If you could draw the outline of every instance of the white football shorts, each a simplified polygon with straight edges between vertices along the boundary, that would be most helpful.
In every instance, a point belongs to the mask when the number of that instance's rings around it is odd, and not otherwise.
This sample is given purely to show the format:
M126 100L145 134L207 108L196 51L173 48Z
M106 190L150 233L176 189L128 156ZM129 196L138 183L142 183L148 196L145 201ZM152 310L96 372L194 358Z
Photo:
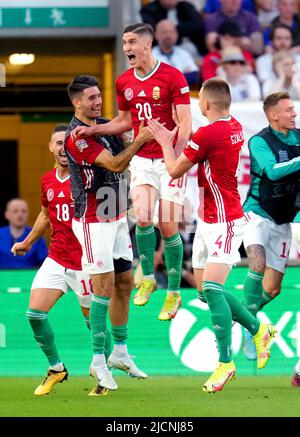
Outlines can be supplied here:
M243 240L245 249L246 248L251 245L260 245L264 247L266 256L266 266L271 268L284 274L285 271L291 245L292 236L291 229L291 225L288 223L279 225L267 218L262 217L252 212L245 214L247 222Z
M122 217L121 219L109 222L85 223L80 222L74 219L72 221L72 228L75 235L81 244L83 253L82 260L82 270L90 274L96 274L114 271L114 260L122 258L131 262L133 258L132 247L127 220L127 217Z
M81 307L90 308L92 295L91 292L91 286L90 277L87 273L66 268L51 258L47 257L37 272L33 280L31 289L45 288L61 290L66 294L69 288L76 294Z
M157 189L159 194L159 198L173 202L182 205L184 204L184 200L186 188L186 180L187 176L186 174L178 179L174 179L169 176L164 160L162 158L156 159L146 158L138 156L134 156L131 161L129 169L131 174L130 190L132 191L135 187L142 185L150 185Z
M230 267L240 261L239 247L241 245L246 222L245 218L243 216L242 218L222 223L207 223L198 218L198 223L193 244L192 267L198 269L204 269L206 263L219 263L226 264Z

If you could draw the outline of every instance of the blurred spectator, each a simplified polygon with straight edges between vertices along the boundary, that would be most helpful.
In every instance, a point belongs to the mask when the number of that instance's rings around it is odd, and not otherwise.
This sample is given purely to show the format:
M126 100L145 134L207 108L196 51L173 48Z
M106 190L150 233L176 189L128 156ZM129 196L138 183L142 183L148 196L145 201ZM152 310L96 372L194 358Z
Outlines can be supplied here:
M43 262L47 255L48 251L44 238L40 238L37 242L33 244L32 249L25 255L21 257L16 257L11 253L11 249L15 242L19 242L24 240L31 230L32 228L27 226L29 211L27 202L22 199L16 198L9 201L6 206L5 217L8 222L8 226L0 227L0 269L27 269L39 267Z
M268 27L270 27L271 21L278 15L277 0L256 0L256 14L259 22L263 30Z
M218 31L218 38L216 42L216 46L215 50L209 53L204 57L201 72L201 76L203 81L216 76L216 70L220 64L221 58L221 51L229 46L240 46L240 42L242 35L240 28L238 24L229 20L226 20L219 26ZM254 69L254 60L252 55L249 51L243 50L242 51L248 67L249 72L252 72Z
M221 7L220 0L206 0L206 2L204 8L204 12L207 13L212 13L218 11L220 8ZM241 7L245 10L247 10L253 13L256 13L255 3L254 0L242 0L242 2Z
M188 38L196 47L199 53L202 54L206 53L206 48L204 38L204 26L203 19L192 4L188 1L172 0L154 0L142 8L140 13L144 22L151 24L155 30L157 22L167 18L176 24L179 36L179 44L182 43L183 38Z
M248 50L255 55L260 55L263 51L263 37L260 25L255 14L241 8L241 0L220 0L221 4L221 9L216 12L206 15L205 18L206 43L208 51L214 50L216 41L218 36L217 31L220 25L226 20L230 20L236 22L240 27L243 36L241 39L241 48Z
M263 85L263 97L273 93L284 91L288 92L292 100L300 100L300 89L299 84L296 83L296 65L295 60L293 54L288 52L282 51L277 53L273 57L272 64L273 70L275 74L275 78L271 78L266 80Z
M154 47L152 52L155 58L173 66L181 71L185 76L189 85L197 84L199 81L199 70L190 53L176 44L178 39L178 33L175 24L169 20L165 19L160 21L156 26L155 37L159 45Z
M272 66L272 62L274 54L281 51L290 51L292 44L292 31L287 25L283 24L278 24L272 29L270 37L271 37L271 51L257 58L256 63L256 72L259 79L262 84L268 79L275 79L276 77ZM296 62L300 62L300 55L295 55Z
M279 24L284 24L288 26L292 31L293 36L293 40L292 45L295 46L300 46L300 16L298 10L298 4L297 0L278 0L277 7L279 12L278 16L273 19L271 23L271 29L267 30L265 33L265 43L269 43L266 40L268 37L272 28L273 27Z
M218 70L218 76L221 77L227 81L229 85L232 99L232 102L251 101L257 101L261 99L261 93L258 79L252 74L247 72L246 61L240 48L232 46L224 49L222 52L221 66Z
M202 13L206 2L206 0L186 0L190 3L195 7L198 12Z

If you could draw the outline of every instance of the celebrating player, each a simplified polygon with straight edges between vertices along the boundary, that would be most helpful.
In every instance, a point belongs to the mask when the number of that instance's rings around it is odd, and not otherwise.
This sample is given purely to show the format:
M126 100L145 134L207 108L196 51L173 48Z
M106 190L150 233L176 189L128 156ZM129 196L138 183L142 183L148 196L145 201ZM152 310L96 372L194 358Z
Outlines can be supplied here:
M261 324L239 301L234 295L224 290L223 286L232 266L240 260L238 249L241 244L245 223L237 185L237 174L241 149L244 142L242 128L239 122L232 117L229 112L231 100L230 91L227 83L219 79L211 79L204 82L199 94L199 104L202 114L208 118L209 125L198 129L184 151L177 159L172 146L178 127L170 131L154 119L149 121L148 128L163 148L164 157L169 174L174 178L179 178L195 164L198 163L198 182L204 193L204 203L201 207L197 228L193 245L193 254L192 259L195 278L200 300L206 301L211 311L211 317L219 352L219 365L203 386L203 391L212 392L221 390L228 380L232 379L237 371L232 359L231 342L232 320L237 321L247 328L253 335L258 357L257 368L264 368L269 356L269 344L276 331L272 325Z
M127 185L122 173L127 167L130 160L143 144L152 137L142 123L135 141L124 149L119 138L115 136L98 136L73 141L68 131L65 147L69 159L72 189L75 205L72 228L81 245L83 253L82 262L83 270L90 274L93 288L93 293L90 314L90 322L92 335L93 359L90 368L91 375L95 376L101 387L114 390L118 388L107 365L127 372L130 376L144 379L148 376L137 367L128 352L127 347L129 302L133 286L132 263L132 249L126 215L128 207ZM75 115L71 121L70 130L78 126L92 126L97 123L105 124L107 120L100 118L102 101L97 79L88 75L81 75L74 78L68 87L69 96L75 110ZM114 349L107 362L104 353L104 347L107 329L107 318L108 306L110 310L110 317L114 342Z
M67 379L68 373L57 351L54 339L54 335L48 317L48 313L62 295L71 288L77 295L86 323L89 329L89 310L91 303L90 279L88 274L81 271L81 260L82 252L81 247L72 230L72 222L74 203L72 196L68 163L64 148L64 141L68 125L62 124L54 127L48 149L55 155L56 167L43 175L42 180L42 209L31 231L24 241L14 244L11 250L14 255L23 255L30 251L33 244L47 229L51 224L51 242L48 256L34 278L31 290L29 308L26 314L29 320L35 339L48 359L49 367L48 373L43 382L36 389L34 394L38 396L50 393L54 385ZM107 349L106 354L111 352L109 335L106 344ZM96 388L91 394L97 394Z
M143 273L143 279L139 285L138 291L134 298L134 304L141 306L145 305L148 301L152 292L157 288L154 276L154 256L156 241L153 219L156 202L159 198L159 226L164 242L164 252L168 275L168 290L164 305L159 315L159 320L169 320L175 316L181 304L180 289L183 250L181 238L178 232L178 225L181 215L186 183L186 176L174 179L168 175L163 158L161 146L157 142L152 140L145 144L131 161L130 167L131 177L131 193L133 201L134 213L137 221L136 232L137 245ZM116 85L119 113L117 117L107 124L96 125L91 128L79 127L71 134L76 137L83 135L103 135L120 134L133 128L136 137L141 121L159 118L161 123L165 123L167 129L173 129L175 125L172 115L172 110L175 115L179 125L177 137L173 144L177 153L181 152L191 134L191 120L189 90L186 80L181 72L173 67L154 59L152 54L153 30L149 24L137 23L126 27L123 34L123 50L128 59L131 68L118 77Z

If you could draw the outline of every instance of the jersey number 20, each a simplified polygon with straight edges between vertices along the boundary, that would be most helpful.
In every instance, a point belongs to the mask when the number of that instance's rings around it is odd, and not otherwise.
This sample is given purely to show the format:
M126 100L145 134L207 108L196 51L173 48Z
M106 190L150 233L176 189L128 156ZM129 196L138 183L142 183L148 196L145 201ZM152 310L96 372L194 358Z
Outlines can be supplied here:
M138 111L138 119L141 120L148 119L152 119L152 110L150 104L147 102L143 104L139 103L136 104L136 108Z

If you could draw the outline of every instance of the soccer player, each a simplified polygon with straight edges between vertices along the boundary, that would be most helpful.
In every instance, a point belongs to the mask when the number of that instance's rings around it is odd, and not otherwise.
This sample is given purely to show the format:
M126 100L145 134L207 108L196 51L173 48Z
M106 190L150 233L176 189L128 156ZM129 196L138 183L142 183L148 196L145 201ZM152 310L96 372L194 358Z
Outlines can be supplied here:
M59 299L70 288L76 293L86 324L89 329L89 311L91 300L90 279L87 273L82 272L81 265L82 249L72 230L72 220L74 205L72 196L68 163L64 148L65 135L68 128L67 124L60 124L55 127L52 133L49 148L54 155L57 166L42 176L42 209L31 231L23 241L14 244L11 251L14 255L24 255L29 252L35 241L43 235L47 228L51 225L51 242L48 256L38 271L32 283L29 307L26 314L28 318L35 338L41 349L49 361L49 369L44 381L36 389L34 394L38 396L49 394L55 384L68 379L68 373L60 357L55 344L53 331L47 315ZM107 355L111 351L109 338L108 336L107 349ZM93 395L98 391L94 389Z
M178 223L180 219L184 197L186 182L186 175L178 179L171 178L166 170L161 147L157 142L152 140L143 146L130 163L131 181L131 192L136 220L136 240L143 273L143 279L138 287L138 291L134 298L134 304L141 306L145 305L148 301L152 292L157 288L154 276L154 256L156 241L153 219L156 200L159 199L159 228L164 240L164 253L168 276L168 291L163 307L159 315L159 320L169 320L175 316L181 304L180 287L183 252L182 240L178 231ZM120 134L133 128L135 137L138 133L139 124L143 121L159 118L161 123L165 123L167 128L173 129L175 125L172 115L172 109L179 124L178 134L174 143L175 149L178 154L185 145L191 133L191 121L189 89L183 74L173 67L158 61L152 56L153 29L149 24L137 23L126 27L123 34L123 50L128 59L131 68L118 77L116 84L119 113L110 123L97 125L90 129L80 127L72 134L76 136L93 134L102 135Z
M292 225L292 234L295 247L298 253L300 253L300 212L298 212L296 216ZM292 385L298 387L300 387L300 359L299 359L296 364L294 368L294 373L292 377Z
M288 93L284 92L270 94L264 99L263 106L269 125L251 138L249 144L251 164L251 183L247 198L244 204L244 209L248 221L244 236L244 244L248 258L249 268L244 285L244 302L249 311L254 315L279 294L285 270L291 244L291 224L300 206L300 200L298 195L299 185L300 155L300 130L295 128L296 111ZM256 360L256 351L254 347L251 334L245 330L244 354L250 360Z
M224 80L214 78L204 82L199 94L199 104L202 114L207 117L209 125L198 129L183 152L176 158L172 145L178 127L170 131L156 120L149 120L148 128L162 147L167 168L171 177L178 178L185 174L194 164L198 163L198 182L204 193L204 204L200 205L198 222L193 247L192 260L195 278L200 300L206 301L211 311L211 319L217 342L219 353L219 365L203 386L203 390L210 393L221 390L228 380L232 379L237 371L232 359L231 344L232 320L239 322L253 334L258 356L257 368L264 368L269 356L269 344L276 331L272 325L261 324L239 301L234 295L224 289L224 284L232 266L241 259L238 250L241 243L245 222L238 192L237 179L240 152L244 141L242 128L239 122L230 115L231 96L228 85Z
M74 78L68 87L68 93L75 110L75 115L72 120L66 139L65 148L70 164L72 191L75 202L73 222L73 230L81 245L83 253L82 262L83 270L90 274L92 282L93 292L90 314L90 323L92 336L93 358L90 368L91 375L95 376L100 386L109 389L118 388L107 365L127 372L130 376L144 379L148 376L136 366L128 352L127 347L129 302L133 286L132 263L132 250L127 221L128 197L126 181L123 174L131 159L143 144L152 137L142 123L135 141L124 149L118 136L96 136L89 138L81 138L74 141L69 134L76 126L92 126L96 124L103 124L107 121L100 117L102 104L97 78L87 75L81 75ZM108 308L110 309L110 318L115 346L106 364L104 347L107 329L106 324Z

